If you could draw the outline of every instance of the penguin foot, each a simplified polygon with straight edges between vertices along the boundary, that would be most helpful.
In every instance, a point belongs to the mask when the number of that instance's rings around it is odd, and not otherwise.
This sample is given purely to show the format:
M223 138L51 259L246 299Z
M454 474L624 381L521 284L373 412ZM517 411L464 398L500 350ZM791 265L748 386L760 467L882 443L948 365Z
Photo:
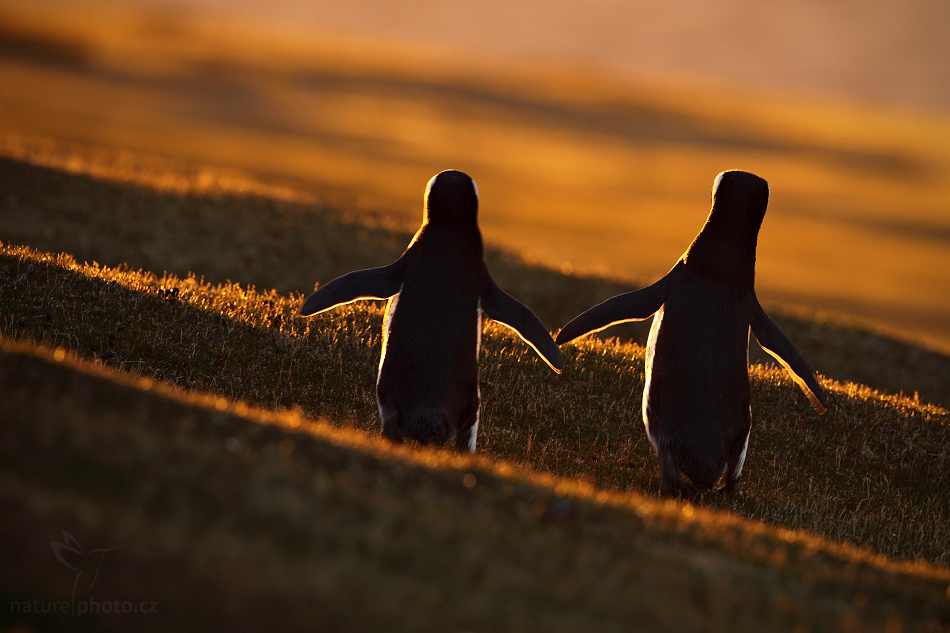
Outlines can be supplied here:
M691 499L696 496L698 491L691 483L683 479L677 472L675 477L664 477L661 471L660 498L674 498Z

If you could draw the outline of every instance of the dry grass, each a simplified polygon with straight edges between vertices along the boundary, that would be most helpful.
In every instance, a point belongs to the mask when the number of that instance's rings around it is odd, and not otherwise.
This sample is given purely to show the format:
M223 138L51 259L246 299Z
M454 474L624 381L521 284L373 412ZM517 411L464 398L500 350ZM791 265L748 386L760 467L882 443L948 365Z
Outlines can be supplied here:
M82 361L72 353L0 342L0 415L0 496L6 511L0 515L0 539L9 544L0 573L1 622L45 630L108 629L163 630L435 630L507 631L864 630L936 631L950 624L949 572L922 563L900 564L809 536L683 505L603 492L577 482L539 475L487 459L402 447L291 414L262 411L212 395L195 394ZM58 601L69 595L74 575L54 561L47 545L65 526L90 547L122 544L102 563L93 595L99 600L155 605L155 614L23 617L8 611L23 600Z
M696 505L656 503L657 467L641 426L642 348L593 339L565 348L565 375L553 377L521 342L489 323L481 364L483 411L477 458L389 446L380 442L373 387L380 340L380 306L358 303L307 321L294 316L303 293L347 270L389 263L402 251L418 218L422 184L448 165L472 172L484 193L482 224L489 241L519 255L491 249L488 264L498 283L533 308L552 330L600 300L637 284L557 272L558 268L649 278L665 272L701 224L712 175L724 167L743 167L766 175L775 193L760 245L759 286L764 299L837 309L947 342L949 265L946 248L950 129L946 120L770 100L616 88L598 77L481 74L330 47L323 50L210 32L202 25L151 31L138 15L119 24L93 13L53 17L36 31L0 23L0 241L0 412L1 543L0 599L64 596L71 577L50 573L48 541L69 525L99 545L128 542L128 557L102 577L101 595L160 600L167 610L134 628L234 628L450 630L801 630L938 630L950 626L946 565L950 565L950 414L931 403L950 405L950 358L863 326L797 309L773 316L826 379L834 412L819 419L785 375L759 365L752 367L754 428L741 496L705 496ZM31 619L31 628L70 629L74 621ZM607 332L641 342L644 329L631 326ZM129 628L130 621L104 619L90 627ZM62 362L33 344L68 350Z
M624 86L609 77L553 70L476 67L456 59L417 55L366 43L363 52L329 40L304 42L285 34L225 30L194 20L95 10L46 12L36 3L19 3L0 17L0 134L26 139L49 138L208 166L311 192L336 206L372 208L415 222L424 184L433 173L449 167L464 169L477 180L483 195L482 225L489 242L556 269L566 262L578 270L628 279L655 278L670 268L703 223L713 176L724 168L741 168L766 176L772 187L772 203L760 238L758 284L763 300L849 314L950 347L950 223L950 122L944 117L805 102L784 95L728 94L666 86Z
M42 341L147 377L269 408L299 406L308 417L325 417L338 424L376 434L378 426L373 385L379 352L381 311L373 304L353 304L309 320L294 316L302 296L253 291L234 284L211 286L200 281L75 263L69 256L54 257L23 248L3 247L0 299L4 315L0 330L8 338ZM707 496L700 503L791 528L804 528L833 540L850 542L895 558L928 560L946 566L950 549L946 527L950 522L950 429L947 411L904 398L879 396L864 387L827 382L834 413L817 418L801 394L782 373L755 365L752 369L754 425L742 496ZM655 460L641 427L638 401L642 392L642 348L593 340L565 348L565 375L551 378L527 346L492 324L486 330L481 367L483 411L478 450L486 455L607 489L653 494L658 485Z
M326 282L351 270L383 265L395 260L407 245L416 225L334 206L296 192L208 170L188 170L162 160L151 163L137 156L110 152L77 152L49 144L20 153L21 160L0 157L0 178L6 194L0 198L0 240L53 252L68 252L79 260L168 272L183 277L192 272L214 283L233 281L281 292L310 292L315 282ZM890 393L918 394L922 401L950 406L950 357L885 335L863 325L800 310L770 310L773 317L800 348L819 373L862 384ZM487 255L490 269L500 285L529 305L552 331L607 297L638 287L635 283L556 272L544 267L529 265L505 252L490 248ZM645 344L648 322L609 329L604 335ZM753 341L752 362L772 363Z
M828 382L836 412L819 419L783 374L753 367L754 431L742 497L706 497L698 505L734 513L710 513L698 506L650 501L658 485L655 462L641 427L642 348L592 340L565 349L566 373L553 378L522 343L489 323L482 360L483 415L478 458L389 446L374 437L378 431L373 385L379 350L380 306L358 303L308 321L294 317L302 295L205 282L183 273L193 269L216 283L230 279L293 290L353 268L391 261L409 238L384 219L342 214L310 198L237 179L148 171L123 179L104 168L93 176L4 158L0 162L2 237L75 252L88 259L168 269L181 276L86 264L22 247L0 245L0 334L71 349L64 363L49 361L50 353L5 344L0 360L5 425L0 490L6 507L0 540L18 545L5 554L0 594L4 601L67 597L72 579L49 555L48 542L70 528L93 546L126 543L125 555L103 571L96 595L160 602L161 615L80 620L90 628L314 628L516 630L526 627L551 630L842 629L938 630L949 623L945 570L886 562L872 553L948 565L948 414L934 406ZM788 315L781 324L817 364L828 361L887 382L920 361L933 363L931 378L944 387L945 358L839 322L819 321ZM626 286L556 273L492 250L488 258L495 277L553 325ZM28 618L35 629L72 629L76 623L64 618ZM836 543L765 527L741 516L825 536ZM855 362L847 352L863 345L879 352ZM475 489L464 486L464 474L476 476ZM296 410L276 415L252 407ZM4 610L5 623L22 621Z

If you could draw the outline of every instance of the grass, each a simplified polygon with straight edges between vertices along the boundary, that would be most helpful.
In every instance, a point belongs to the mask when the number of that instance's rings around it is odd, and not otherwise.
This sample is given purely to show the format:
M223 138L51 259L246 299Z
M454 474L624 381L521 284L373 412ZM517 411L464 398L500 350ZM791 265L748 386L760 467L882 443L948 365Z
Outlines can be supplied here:
M68 252L79 260L171 273L183 278L192 272L214 283L234 282L285 292L309 293L317 282L323 283L352 270L388 264L401 254L418 224L338 207L327 201L210 170L189 170L168 161L152 162L107 151L81 151L61 145L49 144L0 155L0 178L6 194L0 198L0 240L53 252ZM918 394L922 401L950 407L950 356L914 345L857 323L800 310L769 309L770 314L799 347L818 372L841 380L864 384L892 394ZM531 307L552 331L593 305L613 295L639 287L638 283L564 273L533 264L491 247L486 256L495 281ZM603 335L645 344L649 322L613 327ZM752 362L773 362L752 341Z
M700 225L712 175L724 167L746 167L767 175L776 193L761 243L759 286L767 300L830 306L912 333L946 337L946 121L821 106L608 88L603 80L553 73L530 79L408 65L399 56L288 49L253 38L217 41L199 24L182 37L98 19L94 13L49 17L49 32L0 23L0 184L0 492L5 510L0 519L0 596L4 601L68 595L73 577L51 559L48 543L67 528L91 547L127 544L120 560L104 571L95 594L160 602L157 618L82 620L92 628L178 628L412 630L938 630L950 627L950 459L950 357L860 324L800 309L769 310L824 378L833 412L817 418L793 383L773 367L752 365L753 431L741 496L707 495L693 504L657 502L658 474L639 416L645 326L628 325L564 348L566 372L556 377L510 332L488 322L481 364L483 407L477 457L381 442L373 388L380 344L381 304L354 304L307 321L295 316L304 293L348 270L389 263L401 253L417 223L423 182L437 170L453 165L472 172L486 197L481 220L489 242L488 265L498 283L531 307L552 331L592 305L666 271ZM30 618L32 629L72 629L71 619ZM590 274L605 269L626 281ZM3 610L3 627L19 622Z
M380 344L381 306L356 303L309 320L294 316L303 297L249 289L236 284L214 286L195 279L79 264L67 256L51 256L21 247L3 247L0 256L5 283L0 293L4 316L0 330L6 338L41 341L143 376L272 409L300 407L304 414L376 435L378 426L373 385ZM945 527L950 521L950 417L945 410L905 398L878 395L862 385L823 382L830 392L832 414L815 416L800 391L778 370L752 366L754 427L741 496L706 495L701 504L769 523L807 530L833 540L849 542L892 557L949 564L950 541ZM564 349L565 373L552 378L527 347L496 325L487 326L481 366L483 405L479 453L609 490L655 494L658 484L656 462L641 426L638 404L643 386L643 349L590 339Z
M241 175L311 193L334 207L374 209L415 223L425 181L442 168L460 168L475 177L483 197L482 226L488 241L546 266L631 280L656 278L670 268L702 225L714 175L725 168L743 168L769 179L773 199L760 238L757 287L766 305L780 302L853 315L948 350L950 341L950 249L946 249L950 226L950 127L946 115L885 111L849 105L810 102L787 95L727 93L665 85L627 85L595 72L503 67L369 42L349 43L250 28L240 31L172 13L157 16L109 2L111 10L90 1L81 11L57 9L47 3L9 3L0 16L0 132L5 146L31 146L49 139L131 155L133 168L141 155Z
M543 475L490 459L403 447L290 412L276 413L139 377L78 358L70 352L0 341L0 415L0 494L5 510L0 516L0 540L18 545L7 551L0 573L1 622L35 630L175 629L284 630L459 630L482 631L838 630L937 631L950 624L949 572L926 564L896 563L861 550L687 505L601 491L579 482ZM137 605L155 605L155 613L83 617L25 617L7 611L24 600L61 600L70 593L74 575L54 563L47 544L67 526L90 547L120 545L102 564L93 595Z
M2 237L115 264L89 264L22 246L0 244L0 384L2 416L0 542L14 543L0 574L3 602L68 597L73 578L50 557L47 544L66 528L89 547L124 544L122 557L104 565L95 595L159 603L160 614L78 620L89 628L322 628L421 630L657 630L674 629L939 630L950 622L947 595L950 414L929 403L826 380L834 411L819 419L785 374L757 365L752 368L754 429L741 496L706 495L696 505L658 502L656 463L639 421L643 348L593 338L565 348L565 375L553 377L524 344L493 323L487 325L481 364L483 407L477 457L388 445L379 439L373 386L380 345L381 303L353 304L307 321L294 316L312 282L395 258L410 237L397 222L338 211L316 199L242 180L150 171L123 176L81 161L69 170L22 160L0 159ZM789 313L778 320L816 365L833 361L887 382L922 361L933 363L931 379L940 388L947 358L845 323ZM488 261L495 278L554 325L627 286L619 282L561 274L492 250ZM73 629L73 620L4 612L2 621L42 630ZM848 353L863 344L878 352L855 360ZM168 269L162 276L135 268Z

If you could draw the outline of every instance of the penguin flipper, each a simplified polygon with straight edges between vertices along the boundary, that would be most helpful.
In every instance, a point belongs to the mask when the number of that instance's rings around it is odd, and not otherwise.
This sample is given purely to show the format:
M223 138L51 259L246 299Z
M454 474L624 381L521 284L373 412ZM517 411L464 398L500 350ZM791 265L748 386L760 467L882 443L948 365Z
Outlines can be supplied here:
M563 368L563 361L558 347L545 327L531 310L497 286L488 275L486 269L484 288L480 297L482 310L494 320L514 330L556 373L560 374Z
M667 275L650 286L639 290L619 295L607 300L576 317L559 332L556 339L557 345L562 345L584 335L599 331L617 323L643 320L649 318L661 308L665 300L666 287L672 276L678 272L682 263L678 263Z
M764 311L755 298L754 313L751 324L752 331L761 347L778 361L785 369L808 398L812 405L819 414L823 414L828 410L829 406L824 390L818 383L812 369L800 352Z
M336 279L316 291L307 298L300 310L301 316L310 316L340 305L363 299L386 299L398 293L402 282L403 272L402 258L387 266L351 272Z

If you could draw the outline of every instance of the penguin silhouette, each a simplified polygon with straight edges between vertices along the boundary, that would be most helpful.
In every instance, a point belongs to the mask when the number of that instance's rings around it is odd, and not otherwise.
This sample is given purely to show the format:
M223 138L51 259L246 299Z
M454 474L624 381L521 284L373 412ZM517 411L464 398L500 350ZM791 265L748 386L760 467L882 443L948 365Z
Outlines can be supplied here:
M453 443L459 450L474 451L479 418L478 359L481 339L482 313L516 331L555 372L560 373L563 365L559 349L544 326L529 309L499 288L492 279L484 262L483 244L477 221L478 191L473 179L461 172L447 169L429 180L425 193L423 223L399 260L387 266L349 273L316 290L304 303L300 313L306 317L360 299L389 299L384 320L382 350L376 387L383 435L397 443L407 438L424 443Z
M654 318L648 339L643 400L643 417L648 437L659 459L661 495L670 496L711 490L725 474L725 490L735 490L744 465L751 427L750 392L748 373L748 346L750 329L762 347L783 365L820 415L827 410L828 402L807 361L762 309L753 290L757 237L768 204L769 190L766 180L744 171L726 171L716 177L712 193L712 208L702 229L683 256L665 277L648 287L614 297L576 317L559 332L556 340L559 345L620 322Z

